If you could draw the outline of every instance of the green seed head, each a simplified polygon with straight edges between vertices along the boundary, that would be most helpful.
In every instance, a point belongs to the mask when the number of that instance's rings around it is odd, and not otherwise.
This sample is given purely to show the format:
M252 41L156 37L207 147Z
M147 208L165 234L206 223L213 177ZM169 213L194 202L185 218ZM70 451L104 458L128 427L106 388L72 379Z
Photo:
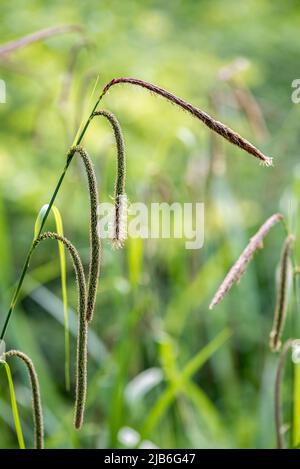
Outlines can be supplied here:
M71 242L64 237L52 232L46 232L39 236L35 241L35 245L44 240L51 239L61 241L68 250L72 259L73 265L76 275L78 290L78 335L77 339L76 384L75 412L74 423L76 429L80 429L83 423L84 414L87 390L87 346L88 330L86 318L86 303L87 299L86 292L86 285L83 266L78 252Z
M32 396L33 419L34 421L35 449L44 449L44 438L43 415L40 395L40 391L38 377L33 363L29 357L21 351L15 350L10 350L4 354L5 359L16 356L22 360L25 364L27 368L31 384Z

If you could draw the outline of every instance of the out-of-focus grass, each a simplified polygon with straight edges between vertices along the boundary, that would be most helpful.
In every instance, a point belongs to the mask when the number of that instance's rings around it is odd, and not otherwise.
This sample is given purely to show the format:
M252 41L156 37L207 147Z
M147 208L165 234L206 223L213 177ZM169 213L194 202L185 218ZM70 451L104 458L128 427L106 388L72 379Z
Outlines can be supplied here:
M116 113L122 125L127 145L128 165L127 190L130 200L148 203L152 201L204 201L206 205L205 246L199 251L186 251L182 240L129 240L123 251L114 251L105 243L96 315L89 344L90 366L86 424L80 434L72 429L73 392L67 393L64 387L64 350L59 259L54 251L41 246L35 254L20 302L8 330L7 343L31 355L39 374L45 417L46 447L85 447L126 446L126 432L138 432L133 445L155 445L161 447L274 447L272 390L276 360L267 349L275 298L274 277L282 240L280 228L273 231L240 283L216 310L208 312L209 299L225 273L262 221L279 208L287 213L290 199L300 200L298 138L299 107L290 101L291 82L297 75L299 14L294 1L282 3L248 0L237 5L234 1L141 2L133 0L122 2L51 2L46 6L39 0L29 0L23 10L13 1L1 6L1 43L52 24L77 23L84 27L91 46L80 51L70 82L70 92L63 102L61 98L69 68L71 50L78 38L72 35L56 37L16 52L7 60L0 60L0 78L7 82L7 104L1 105L0 150L0 250L1 254L0 287L1 318L3 322L12 289L31 239L34 220L39 208L48 201L79 123L94 78L99 72L101 85L115 76L135 76L159 84L211 112L209 95L216 87L223 97L217 116L251 140L255 140L249 122L238 108L228 85L215 79L219 70L239 56L247 57L251 65L240 76L241 83L249 87L261 106L270 134L259 146L275 159L275 169L261 168L254 160L228 144L222 144L228 171L206 183L212 143L209 132L174 107L140 90L118 86L105 99L104 106ZM74 160L57 201L66 233L79 249L84 261L88 263L88 205L82 167ZM112 194L115 169L115 150L110 130L105 124L94 122L88 132L84 144L92 155L98 176L101 201L109 201ZM32 445L31 404L23 369L14 368L14 379L26 445ZM232 337L198 370L183 383L182 374L187 363L207 348L226 327L233 331ZM1 379L0 447L16 446L6 386ZM71 386L74 386L75 316L76 295L71 267L67 264L71 344ZM148 425L154 418L152 412L172 389L172 398L160 416L159 425ZM284 399L286 415L291 401L290 376L287 372ZM288 315L298 313L294 304ZM55 228L51 219L46 227Z

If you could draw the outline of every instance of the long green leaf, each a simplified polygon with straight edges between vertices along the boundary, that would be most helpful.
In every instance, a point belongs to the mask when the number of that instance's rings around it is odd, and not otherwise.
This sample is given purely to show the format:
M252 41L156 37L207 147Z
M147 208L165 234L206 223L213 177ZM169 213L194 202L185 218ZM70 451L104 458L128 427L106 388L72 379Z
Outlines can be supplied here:
M212 402L204 392L201 388L191 381L186 383L186 394L194 404L194 405L198 412L197 418L198 420L198 414L215 439L223 438L226 434L224 426L221 418L217 409Z
M2 362L5 368L7 376L9 387L10 396L12 412L18 441L20 450L21 449L25 449L25 445L19 415L16 399L15 394L13 382L11 373L10 368L7 362Z
M231 334L228 329L225 329L219 334L194 357L190 360L176 381L173 382L160 396L150 411L146 420L143 426L142 433L143 436L147 436L156 426L161 418L175 398L177 393L185 389L185 384L204 364L229 338Z
M207 345L201 350L189 361L184 370L182 374L184 379L188 379L192 377L204 364L230 337L231 333L229 329L225 329L220 333Z
M66 389L69 390L70 388L70 349L69 328L68 305L67 287L66 272L66 264L65 249L63 243L58 241L59 256L60 260L61 281L62 297L63 301L64 321L65 347L65 379ZM55 220L56 228L57 233L62 237L64 235L63 224L61 215L57 207L53 205L52 208L52 212ZM38 235L44 216L48 208L48 203L41 208L35 223L34 232L35 237Z
M144 240L140 238L134 238L130 237L127 244L128 256L128 267L130 284L134 287L138 286L142 272L143 254Z

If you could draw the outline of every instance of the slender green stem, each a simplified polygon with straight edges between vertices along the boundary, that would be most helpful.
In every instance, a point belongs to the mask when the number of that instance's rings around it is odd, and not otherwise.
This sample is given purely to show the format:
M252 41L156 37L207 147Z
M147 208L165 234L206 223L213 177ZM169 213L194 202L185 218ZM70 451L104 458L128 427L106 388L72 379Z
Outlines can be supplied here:
M23 282L26 274L29 267L32 254L34 250L34 239L30 247L16 288L7 314L1 334L0 339L3 340L13 311L16 305ZM43 218L41 224L39 231L36 236L36 239L40 235L46 222L55 200L63 181L68 168L75 154L71 155L67 160L67 161L63 171L59 179L52 196L47 209ZM75 145L80 145L81 142L87 130L95 112L103 96L103 92L99 97L95 104L76 141Z
M277 449L283 449L285 444L284 439L283 429L282 402L281 403L282 397L282 377L287 356L288 352L292 347L295 339L288 339L283 346L279 359L276 372L275 383L275 423L276 431Z

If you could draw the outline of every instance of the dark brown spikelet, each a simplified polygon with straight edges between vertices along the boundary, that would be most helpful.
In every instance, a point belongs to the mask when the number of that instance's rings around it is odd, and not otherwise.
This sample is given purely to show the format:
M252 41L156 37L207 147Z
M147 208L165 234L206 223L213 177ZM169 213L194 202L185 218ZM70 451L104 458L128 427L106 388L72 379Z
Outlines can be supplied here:
M127 236L127 197L125 192L126 172L126 158L124 138L121 127L116 117L110 112L103 110L94 113L93 116L103 116L108 120L113 130L117 149L117 172L116 177L114 198L115 202L115 212L111 221L110 228L110 239L113 247L118 248L122 247Z
M217 291L213 299L210 304L209 309L213 309L224 297L231 288L233 284L239 281L245 271L255 252L256 251L263 246L263 240L264 238L272 227L281 220L283 219L283 214L278 213L271 216L261 227L258 231L251 239L249 243L236 262L232 267L226 276L224 280Z
M98 234L97 223L98 194L96 177L92 161L86 151L81 146L77 146L71 148L68 154L68 158L72 157L75 153L81 157L85 167L87 175L90 201L90 260L89 267L88 286L86 318L89 323L92 320L94 312L100 271L101 249L101 245L100 238Z
M86 302L87 298L86 293L86 286L83 266L79 255L76 249L70 241L63 237L51 232L46 232L39 236L35 241L35 245L44 240L51 239L61 241L67 249L72 259L74 269L76 274L76 278L78 289L78 326L76 372L76 390L74 424L76 429L80 429L83 423L84 414L87 390L87 344L88 328L86 318Z
M102 95L103 97L112 86L119 84L126 83L138 86L147 89L151 92L160 96L183 109L202 122L213 131L220 135L233 144L239 147L260 160L265 166L272 166L272 158L265 155L248 141L224 124L216 120L205 112L196 107L164 89L150 83L138 79L121 77L114 79L107 84L103 90Z
M40 395L40 391L38 377L35 368L31 359L27 355L20 351L16 350L10 350L4 354L5 358L16 357L20 358L24 362L27 367L28 372L31 384L32 394L32 405L33 411L34 429L35 449L44 449L44 436L43 415Z
M279 350L281 346L281 337L284 326L285 323L288 305L288 296L289 284L292 274L292 269L290 257L291 250L295 240L294 235L289 235L284 242L279 268L278 286L276 306L275 309L273 326L270 335L270 342L269 342L271 350L275 352Z

